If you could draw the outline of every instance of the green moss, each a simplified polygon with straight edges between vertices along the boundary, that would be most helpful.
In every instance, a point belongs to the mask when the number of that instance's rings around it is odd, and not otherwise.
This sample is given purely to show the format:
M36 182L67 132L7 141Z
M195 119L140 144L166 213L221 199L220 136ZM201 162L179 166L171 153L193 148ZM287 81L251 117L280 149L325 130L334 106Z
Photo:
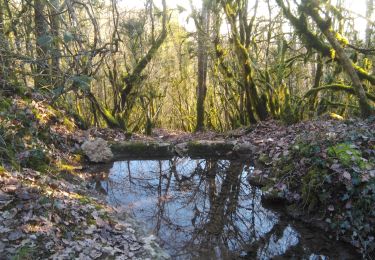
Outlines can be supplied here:
M58 171L67 173L71 174L74 174L74 172L77 167L74 166L64 162L60 161L61 162L57 162L56 165Z
M104 214L100 214L100 217L104 220L110 221L111 219L111 218L108 214L107 212L102 213Z
M78 194L73 194L72 197L73 198L77 200L82 204L93 204L93 202L90 198L90 197L84 195Z
M311 158L312 157L319 153L321 151L321 147L319 144L311 142L307 143L303 141L298 141L293 145L292 149L294 156L301 157Z
M190 141L192 142L188 142L187 146L188 152L187 152L189 156L195 157L204 156L202 157L208 156L206 157L214 156L212 157L219 156L224 156L226 155L233 150L234 146L232 143L220 142L210 142Z
M95 204L94 206L97 211L104 209L103 208L103 206L98 204Z
M281 168L278 172L277 176L280 177L281 177L287 174L292 172L295 168L293 163L291 161L287 161L285 162L281 162Z
M267 165L271 163L272 161L272 159L266 154L262 153L262 155L261 153L258 159L261 163Z
M89 216L86 220L87 224L90 225L96 225L97 224L95 219L93 217Z
M80 154L76 153L78 154L73 154L72 157L73 162L78 163L80 163L84 162L84 155L82 154Z
M362 157L361 151L356 149L354 145L347 143L341 143L334 146L329 147L327 151L328 151L328 155L329 155L338 159L340 163L348 167L354 164L356 164L362 168L365 167L365 163Z
M30 260L35 259L33 255L34 255L35 251L35 248L31 247L27 245L23 245L25 246L20 247L15 254L11 259L14 260Z
M155 142L119 142L111 144L111 149L115 157L124 158L150 157L169 157L174 155L172 147L170 144L162 144Z
M75 125L70 119L65 116L63 118L63 125L67 127L66 128L70 131L74 131L75 127Z
M9 110L11 106L11 101L9 99L3 98L5 99L1 99L0 102L0 112L5 112Z
M43 121L43 115L39 113L39 112L35 107L34 109L33 107L32 112L37 120L41 121L42 119Z

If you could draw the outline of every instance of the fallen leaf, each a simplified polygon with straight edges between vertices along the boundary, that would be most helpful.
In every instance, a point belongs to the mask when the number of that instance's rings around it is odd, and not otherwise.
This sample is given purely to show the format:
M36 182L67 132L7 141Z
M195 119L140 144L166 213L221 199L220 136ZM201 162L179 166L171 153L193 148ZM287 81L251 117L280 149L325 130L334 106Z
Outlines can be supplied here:
M96 226L92 225L90 225L84 232L84 233L89 235L94 233L95 230L97 230Z
M19 188L15 185L9 185L4 187L3 186L2 190L7 193L12 193L17 192L15 191Z
M370 175L368 174L363 174L361 177L361 181L364 182L368 182L370 179Z
M351 176L349 172L345 171L343 174L343 177L348 180L351 180Z
M28 191L24 190L19 190L21 191L17 191L16 194L19 199L25 200L29 200L33 198L34 197L36 196L34 195L29 193Z

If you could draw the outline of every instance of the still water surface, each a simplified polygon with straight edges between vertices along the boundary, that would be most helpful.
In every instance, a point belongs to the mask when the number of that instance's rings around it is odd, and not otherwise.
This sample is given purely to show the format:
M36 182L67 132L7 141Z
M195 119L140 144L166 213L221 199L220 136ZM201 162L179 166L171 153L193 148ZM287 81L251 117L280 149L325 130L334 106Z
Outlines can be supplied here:
M261 190L248 184L247 177L254 169L250 162L223 160L179 158L175 157L169 160L134 160L115 162L108 175L105 179L98 183L107 194L108 202L115 206L124 206L128 208L130 214L141 223L149 233L158 236L160 245L171 255L172 259L318 259L355 259L359 256L354 254L351 248L341 243L329 240L327 234L309 229L300 224L287 219L276 212L262 206L261 199Z

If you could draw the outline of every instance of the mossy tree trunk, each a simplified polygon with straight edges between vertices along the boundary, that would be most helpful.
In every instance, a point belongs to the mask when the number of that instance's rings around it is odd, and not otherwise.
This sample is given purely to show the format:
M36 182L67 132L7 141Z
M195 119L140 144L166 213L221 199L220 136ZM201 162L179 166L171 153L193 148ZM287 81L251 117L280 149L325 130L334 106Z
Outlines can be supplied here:
M299 17L294 16L291 11L289 7L284 2L284 0L276 0L276 2L282 9L285 16L296 30L306 47L312 48L316 50L324 57L332 59L331 51L331 47L323 41L315 34L309 30L308 23L306 16L307 12L302 12ZM363 69L361 67L352 65L356 73L361 80L365 80L369 81L373 85L375 85L375 76L368 73ZM340 63L337 55L333 60Z
M46 5L44 0L34 0L34 19L35 27L36 49L37 58L34 84L35 88L40 89L48 84L47 76L48 74L48 60L46 59L48 50L48 45L49 39L47 34L48 28L47 20L45 14Z
M60 58L59 60L60 55L59 51L60 47L59 41L56 39L59 39L60 22L60 18L59 9L60 5L59 0L50 0L49 11L49 16L51 31L51 35L54 37L51 55L52 56L51 69L51 74L53 81L54 86L55 85L59 85L63 83L57 81L59 81L59 80Z
M198 36L198 82L196 90L197 96L197 102L196 107L197 113L196 122L196 126L195 130L198 131L204 130L205 125L204 124L205 105L205 101L207 90L207 78L208 56L208 43L210 19L210 1L202 0L202 9L199 17L195 17L194 19L197 30Z
M167 20L168 18L166 0L162 0L163 9L162 16L162 30L160 34L148 51L145 56L141 59L139 61L136 65L131 74L128 75L123 78L123 82L124 86L120 93L121 99L121 110L131 110L131 103L127 101L129 101L129 97L134 87L141 82L143 78L142 73L143 71L156 54L158 50L165 40L167 36Z
M6 36L5 38L4 19L4 9L5 11L3 0L0 0L0 73L1 75L0 88L3 89L7 86L10 63L8 57L7 59L8 42Z
M236 1L235 5L232 1L221 1L222 6L226 15L228 22L230 26L234 44L235 51L241 70L242 85L243 85L245 92L245 105L250 123L256 123L257 121L256 115L261 120L267 119L268 115L267 106L264 101L260 98L254 78L254 72L251 66L252 63L248 49L250 44L251 35L255 16L248 21L247 13L248 1ZM257 9L257 1L254 8ZM240 26L239 30L237 26Z
M304 11L309 15L310 15L329 42L334 50L340 63L344 70L350 78L352 82L354 91L358 99L362 117L366 118L374 114L374 111L371 107L367 98L366 93L362 85L362 83L351 62L349 58L346 54L343 48L337 39L333 30L330 25L330 20L324 20L318 12L319 8L319 1L308 1L304 0Z
M323 75L323 62L320 54L317 54L316 63L316 68L314 79L314 83L312 88L315 89L319 87L320 86L320 82ZM310 111L315 111L316 105L317 96L317 92L313 93L315 94L312 94L309 100L310 105L309 108Z

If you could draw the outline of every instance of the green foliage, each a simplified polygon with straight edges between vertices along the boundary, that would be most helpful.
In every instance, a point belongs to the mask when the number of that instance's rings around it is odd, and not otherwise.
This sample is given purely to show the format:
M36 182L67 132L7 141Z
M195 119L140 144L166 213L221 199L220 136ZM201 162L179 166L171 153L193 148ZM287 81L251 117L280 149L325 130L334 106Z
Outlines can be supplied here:
M90 89L90 84L93 79L93 78L87 75L75 75L77 76L73 76L71 79L73 82L74 86L76 86L76 87L84 92L89 91Z
M283 110L280 115L282 121L287 125L291 125L297 123L299 120L298 112L296 107L292 107L288 102L284 107Z
M46 153L46 152L39 148L37 148L30 151L26 152L25 156L22 158L20 162L21 166L31 168L40 171L45 171L48 167L49 162L50 164L50 159Z
M28 245L24 245L20 247L19 247L15 254L11 259L12 260L30 260L35 259L33 255L34 255L36 248Z
M70 32L69 31L65 31L63 35L63 38L64 42L68 43L69 42L74 41L75 39L74 35Z
M37 39L37 41L38 45L44 47L50 47L53 41L53 37L49 35L43 35L41 36Z
M323 216L333 230L339 235L348 237L366 254L368 249L367 245L373 244L372 239L375 226L375 178L374 174L375 162L373 155L373 142L374 138L373 131L364 127L356 126L355 130L340 133L340 137L328 137L323 133L313 132L308 135L301 136L290 146L288 155L273 163L272 173L268 180L268 185L265 190L273 189L273 193L284 198L285 194L279 195L280 191L272 181L274 178L278 181L282 180L290 190L298 193L300 198L293 205L297 208L304 208L307 213L319 217ZM347 121L348 125L355 124L351 121Z
M287 125L291 125L297 123L299 120L299 104L293 100L292 100L288 90L285 86L281 88L283 89L283 94L282 98L283 102L281 104L280 119Z
M9 99L5 98L3 99L1 99L0 102L0 114L5 115L10 108L11 106L11 101Z
M341 143L334 146L328 148L328 153L330 156L338 158L340 162L344 165L348 167L355 163L360 164L358 165L363 165L363 163L361 151L359 151L355 145L348 143Z
M331 178L326 169L323 169L317 166L314 166L309 170L307 174L303 176L302 181L302 185L301 189L302 193L303 204L308 206L308 212L315 210L319 203L326 203L327 199L331 196L325 191L324 186L327 183L331 183Z

